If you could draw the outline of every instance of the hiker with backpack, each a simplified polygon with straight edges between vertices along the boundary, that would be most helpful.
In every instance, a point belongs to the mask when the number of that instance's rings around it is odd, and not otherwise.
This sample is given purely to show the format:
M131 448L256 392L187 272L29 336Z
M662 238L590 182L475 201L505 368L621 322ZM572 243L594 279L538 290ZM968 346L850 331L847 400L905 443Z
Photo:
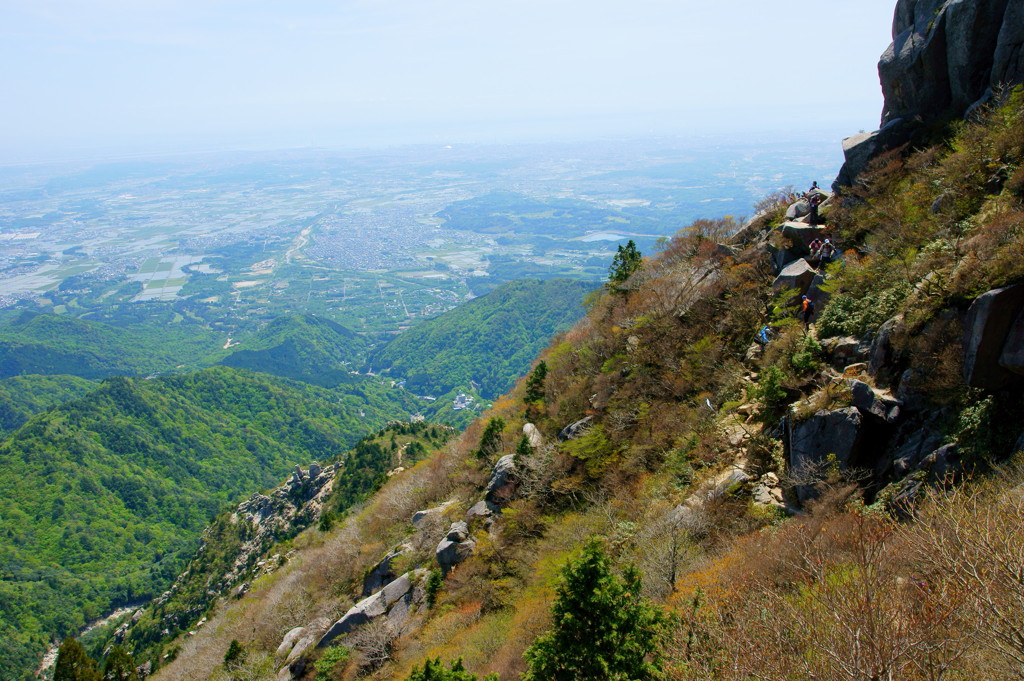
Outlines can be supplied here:
M804 294L801 299L801 313L805 327L809 327L810 322L814 312L814 301Z

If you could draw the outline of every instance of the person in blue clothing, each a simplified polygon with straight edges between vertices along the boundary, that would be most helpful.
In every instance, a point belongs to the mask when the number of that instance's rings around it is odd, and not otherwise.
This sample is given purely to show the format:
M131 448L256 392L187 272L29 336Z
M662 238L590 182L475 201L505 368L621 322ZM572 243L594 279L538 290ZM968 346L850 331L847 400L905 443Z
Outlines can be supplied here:
M767 326L762 327L757 335L756 340L763 345L767 345L771 340L771 327Z

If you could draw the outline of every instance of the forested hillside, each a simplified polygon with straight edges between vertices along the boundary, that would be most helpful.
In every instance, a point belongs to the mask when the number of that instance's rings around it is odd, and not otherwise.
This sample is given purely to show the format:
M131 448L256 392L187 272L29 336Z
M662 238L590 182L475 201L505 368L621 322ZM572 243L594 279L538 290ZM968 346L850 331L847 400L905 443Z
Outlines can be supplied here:
M180 365L196 368L198 361L217 349L216 334L208 329L185 323L140 325L125 328L71 317L25 312L0 326L0 378L28 374L62 374L94 379L117 375L146 375L156 372L169 371Z
M58 375L51 376L35 375L22 375L0 379L0 435L16 429L25 423L30 416L52 406L83 396L97 387L95 382L74 376Z
M114 605L157 595L179 573L201 530L230 500L277 483L292 466L335 458L366 432L417 409L412 396L365 381L343 394L225 367L153 380L110 377L94 392L36 415L0 443L0 621L4 668L25 670L34 664L44 643L52 637L67 635Z
M570 327L584 312L582 305L585 295L594 288L593 284L569 279L519 280L505 284L487 294L409 329L369 356L368 365L374 372L384 372L390 377L406 380L408 389L418 394L442 395L456 388L468 389L472 381L479 385L480 394L491 399L507 391L517 377L527 370L531 361L553 335Z
M309 315L290 315L275 319L264 329L242 343L219 363L227 366L261 372L327 387L354 381L349 372L358 368L365 354L366 342L361 336L332 321Z

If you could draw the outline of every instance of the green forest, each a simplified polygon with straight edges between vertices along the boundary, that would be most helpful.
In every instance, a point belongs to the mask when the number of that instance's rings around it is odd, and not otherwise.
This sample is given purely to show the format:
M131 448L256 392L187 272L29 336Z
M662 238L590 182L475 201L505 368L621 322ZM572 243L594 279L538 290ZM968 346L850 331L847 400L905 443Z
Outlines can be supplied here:
M518 377L527 372L532 361L553 335L567 329L584 314L583 298L594 287L592 283L568 279L522 280L508 283L481 297L410 329L382 348L371 352L368 363L372 371L407 380L406 388L417 394L440 395L457 388L468 389L471 381L478 383L480 395L492 399L507 391Z
M255 491L276 484L292 466L335 458L366 432L416 410L412 396L365 380L343 393L224 367L151 380L111 377L93 392L35 415L0 444L0 658L4 666L28 669L50 637L67 635L115 605L155 596L180 572L202 529L227 504Z

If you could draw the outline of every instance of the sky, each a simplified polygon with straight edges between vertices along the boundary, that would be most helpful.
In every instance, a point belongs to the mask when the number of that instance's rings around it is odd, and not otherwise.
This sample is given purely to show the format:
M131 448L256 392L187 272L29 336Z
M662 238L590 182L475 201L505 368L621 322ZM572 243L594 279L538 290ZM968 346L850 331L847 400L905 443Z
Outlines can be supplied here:
M503 0L0 0L0 164L48 158L237 148L358 147L412 143L493 142L610 136L792 133L807 130L850 134L877 127L882 103L875 64L890 39L894 0Z

